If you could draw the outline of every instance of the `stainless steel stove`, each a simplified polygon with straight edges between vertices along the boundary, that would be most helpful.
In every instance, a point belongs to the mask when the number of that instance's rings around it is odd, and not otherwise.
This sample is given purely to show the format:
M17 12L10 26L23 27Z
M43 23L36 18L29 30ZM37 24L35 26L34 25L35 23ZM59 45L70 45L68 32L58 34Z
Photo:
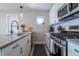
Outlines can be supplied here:
M53 47L54 45L54 49L53 52L54 50L54 55L57 56L67 56L67 45L66 36L60 33L51 33L50 36L50 38L54 40L54 44Z

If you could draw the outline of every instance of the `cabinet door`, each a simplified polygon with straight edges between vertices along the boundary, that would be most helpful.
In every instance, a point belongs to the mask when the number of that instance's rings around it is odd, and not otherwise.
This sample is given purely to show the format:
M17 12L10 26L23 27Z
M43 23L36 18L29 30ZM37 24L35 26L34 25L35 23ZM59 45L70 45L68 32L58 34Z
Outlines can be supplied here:
M0 57L1 55L1 49L0 51Z
M24 37L20 40L20 55L25 56L27 55L27 39L26 41L27 38L26 37L28 36Z
M47 36L45 36L46 44L47 47L48 40Z
M30 52L31 46L31 38L30 34L27 36L23 37L20 41L20 51L21 51L20 55L24 56L28 56Z
M31 49L31 34L29 34L28 37L28 45Z
M18 41L14 43L9 45L6 47L2 49L2 55L7 56L19 56L20 51L19 50L19 42Z
M31 47L31 34L30 34L26 37L27 39L27 55L31 54L30 53Z
M46 36L46 34L44 38L45 38L44 41L45 39L45 44L47 44Z
M46 34L46 39L45 37L46 42L46 45L49 50L49 36L50 35Z
M79 46L74 44L75 43L68 42L68 56L79 56Z

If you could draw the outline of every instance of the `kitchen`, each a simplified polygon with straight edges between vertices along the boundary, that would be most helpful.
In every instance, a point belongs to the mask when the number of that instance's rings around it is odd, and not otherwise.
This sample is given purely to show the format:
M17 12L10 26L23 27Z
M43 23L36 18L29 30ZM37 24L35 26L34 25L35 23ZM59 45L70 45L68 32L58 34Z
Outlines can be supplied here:
M79 4L77 3L0 3L0 20L1 18L0 23L0 56L79 56L79 40L78 42L79 35L78 37L79 33Z

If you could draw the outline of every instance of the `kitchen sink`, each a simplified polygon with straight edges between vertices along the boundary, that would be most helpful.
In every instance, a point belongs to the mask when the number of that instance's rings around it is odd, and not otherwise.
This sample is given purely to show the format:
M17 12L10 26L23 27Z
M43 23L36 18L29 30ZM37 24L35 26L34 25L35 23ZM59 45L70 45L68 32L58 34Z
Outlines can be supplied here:
M17 36L20 36L24 34L25 33L18 33Z
M25 33L16 33L18 34L7 35L8 36L20 36L24 34Z

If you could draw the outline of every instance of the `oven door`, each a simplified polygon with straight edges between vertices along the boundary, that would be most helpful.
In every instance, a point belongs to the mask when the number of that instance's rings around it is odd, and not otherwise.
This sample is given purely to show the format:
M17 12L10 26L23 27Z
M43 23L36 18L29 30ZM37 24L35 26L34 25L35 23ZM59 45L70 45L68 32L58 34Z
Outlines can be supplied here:
M54 44L54 46L55 56L66 56L67 55L66 52L66 46L64 46L60 44L55 41Z
M51 54L55 54L54 47L54 41L51 37L49 45L50 51Z

